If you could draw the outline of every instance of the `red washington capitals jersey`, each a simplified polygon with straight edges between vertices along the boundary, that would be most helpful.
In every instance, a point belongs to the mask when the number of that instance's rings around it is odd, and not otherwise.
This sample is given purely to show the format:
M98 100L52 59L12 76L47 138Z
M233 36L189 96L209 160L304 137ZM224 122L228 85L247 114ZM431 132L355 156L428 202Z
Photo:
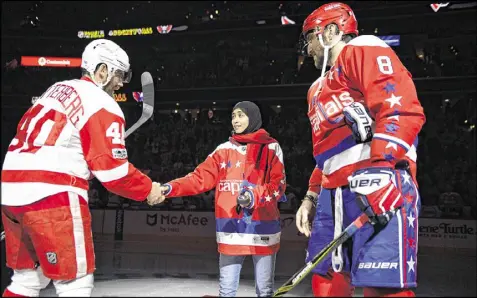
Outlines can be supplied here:
M283 199L286 187L285 172L282 151L278 143L272 143L267 146L274 156L270 165L270 180L262 185L253 185L244 180L246 153L247 155L247 146L228 141L218 146L192 173L181 178L175 179L167 184L172 188L166 197L176 197L199 194L215 188L215 200L216 234L219 252L230 255L268 255L279 251L281 233L280 218L277 202ZM250 216L244 216L246 212L240 214L236 213L237 197L244 185L253 193L254 207Z
M411 167L415 170L417 136L425 121L425 117L411 75L401 62L393 50L383 41L375 36L365 35L353 39L343 48L336 61L324 77L315 81L308 91L308 114L312 128L313 154L317 165L311 176L308 190L318 194L320 187L334 188L348 184L347 177L357 170L371 165L372 160L392 166L399 160L406 159L411 163ZM373 139L367 143L357 144L353 139L351 129L345 124L342 109L354 102L360 102L367 108L375 123Z

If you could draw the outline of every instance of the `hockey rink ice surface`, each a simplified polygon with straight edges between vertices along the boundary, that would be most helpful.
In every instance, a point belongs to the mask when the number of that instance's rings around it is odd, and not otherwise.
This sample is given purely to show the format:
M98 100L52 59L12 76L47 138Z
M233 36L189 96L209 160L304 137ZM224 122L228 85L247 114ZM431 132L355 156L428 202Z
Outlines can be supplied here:
M96 245L97 269L95 276L95 287L92 296L99 297L200 297L205 295L218 296L218 258L211 253L203 254L208 250L194 245L195 254L182 254L178 246L176 251L152 253L135 253L127 252L116 246L113 250L116 255L114 263L118 264L118 257L122 265L109 270L104 259L112 257L111 252L100 245ZM419 256L418 281L417 296L438 297L476 297L476 258L474 253L424 251L420 249ZM302 260L303 255L294 251L282 250L277 256L275 289L291 276L282 273L297 269L304 264ZM253 266L251 261L248 257L244 263L237 297L256 297L253 278ZM313 297L309 275L303 282L284 296L286 297ZM40 293L40 297L53 297L57 296L54 288L51 284ZM361 289L356 289L354 297L363 297ZM168 248L174 250L169 244Z

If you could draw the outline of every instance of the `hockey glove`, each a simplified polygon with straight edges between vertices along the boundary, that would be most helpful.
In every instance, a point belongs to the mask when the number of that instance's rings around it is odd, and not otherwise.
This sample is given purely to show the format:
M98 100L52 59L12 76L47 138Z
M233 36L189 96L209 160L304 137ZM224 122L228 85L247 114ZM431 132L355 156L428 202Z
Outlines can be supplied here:
M394 213L394 210L400 207L403 203L403 199L400 191L397 189L392 180L394 176L394 170L386 167L376 167L374 168L368 168L356 171L348 179L351 191L357 194L357 202L362 211L367 214L370 219L373 223L378 223L385 225L391 218Z
M369 141L372 139L373 135L372 129L373 121L369 115L365 108L362 104L357 102L353 102L352 104L344 108L343 112L345 123L349 126L352 131L354 140L358 143L364 143Z

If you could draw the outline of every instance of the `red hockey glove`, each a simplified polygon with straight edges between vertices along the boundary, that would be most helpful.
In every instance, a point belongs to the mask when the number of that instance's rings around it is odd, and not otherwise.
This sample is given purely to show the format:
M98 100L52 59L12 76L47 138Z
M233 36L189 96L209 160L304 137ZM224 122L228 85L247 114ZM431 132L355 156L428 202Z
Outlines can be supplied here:
M394 170L386 167L376 167L374 168L368 168L356 171L348 179L351 191L357 194L358 204L362 211L366 213L372 222L377 222L384 225L390 220L395 210L401 206L403 202L403 198L400 191L396 187L393 182L394 174Z

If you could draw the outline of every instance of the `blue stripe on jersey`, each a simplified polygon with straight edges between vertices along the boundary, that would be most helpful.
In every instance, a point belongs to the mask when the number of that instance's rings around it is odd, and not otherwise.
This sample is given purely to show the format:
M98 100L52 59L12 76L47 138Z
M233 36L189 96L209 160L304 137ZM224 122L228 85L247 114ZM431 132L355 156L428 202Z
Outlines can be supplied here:
M258 221L252 221L247 224L244 220L235 218L234 219L224 218L216 218L216 232L233 233L256 234L273 234L277 233L281 231L280 220Z
M342 141L337 145L330 149L322 153L315 156L315 160L318 168L319 167L322 171L324 166L324 162L335 155L340 153L356 145L357 144L356 142L351 135L350 135Z

